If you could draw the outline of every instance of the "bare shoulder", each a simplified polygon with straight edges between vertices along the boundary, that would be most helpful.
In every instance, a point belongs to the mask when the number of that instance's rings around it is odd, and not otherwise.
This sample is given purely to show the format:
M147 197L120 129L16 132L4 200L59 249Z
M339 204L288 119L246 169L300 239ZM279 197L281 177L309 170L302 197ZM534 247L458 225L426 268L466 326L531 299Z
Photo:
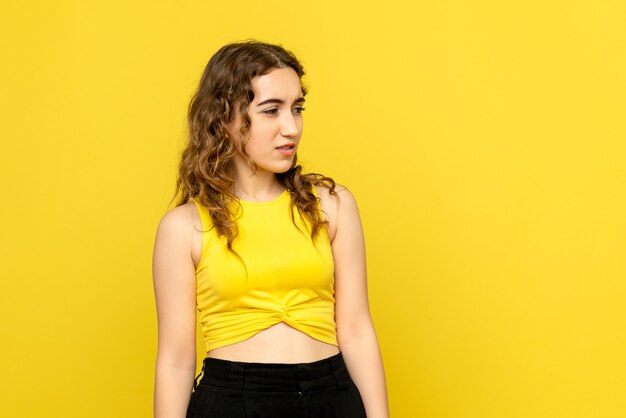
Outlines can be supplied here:
M334 195L330 193L330 188L325 185L321 185L316 187L317 192L321 202L322 206L327 205L333 205L337 207L343 204L354 205L356 204L356 200L354 196L350 190L344 185L337 183L334 189L335 194Z
M202 222L197 208L194 202L190 201L168 211L160 220L157 230L155 246L165 247L176 246L188 253L196 266L198 264L201 256L202 236Z
M194 202L190 201L168 211L161 219L158 225L155 241L153 257L153 267L156 273L155 278L164 277L163 272L175 270L174 275L183 270L190 270L197 265L201 256L202 234L201 220L198 211Z
M330 188L324 185L318 186L315 188L320 199L320 205L322 210L325 214L329 222L328 231L331 242L333 242L340 220L342 212L343 214L353 212L356 210L356 200L350 190L344 185L337 183L334 189L335 194L334 195L330 193Z
M330 188L325 184L323 184L316 186L316 190L320 199L327 199L331 197L336 198L334 199L340 198L347 195L351 195L350 190L344 185L336 183L334 188L334 192L338 195L336 197L330 194Z
M170 235L183 235L188 237L194 227L201 223L199 214L195 204L191 201L190 201L168 211L161 219L158 226L158 231Z

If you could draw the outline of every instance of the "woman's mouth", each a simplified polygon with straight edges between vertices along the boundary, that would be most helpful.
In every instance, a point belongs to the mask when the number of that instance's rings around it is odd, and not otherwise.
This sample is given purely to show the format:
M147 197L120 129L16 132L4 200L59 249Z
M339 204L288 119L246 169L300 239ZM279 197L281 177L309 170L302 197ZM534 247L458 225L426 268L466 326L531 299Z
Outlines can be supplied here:
M287 144L276 148L279 152L286 156L290 156L294 154L295 152L295 144Z

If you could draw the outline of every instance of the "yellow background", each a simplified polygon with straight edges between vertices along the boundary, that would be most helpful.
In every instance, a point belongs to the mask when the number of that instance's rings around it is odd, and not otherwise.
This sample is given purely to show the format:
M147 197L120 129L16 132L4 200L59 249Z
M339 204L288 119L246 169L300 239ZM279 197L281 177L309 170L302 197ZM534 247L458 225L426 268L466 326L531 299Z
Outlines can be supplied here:
M2 182L0 290L1 341L0 415L4 417L151 417L156 339L156 317L151 274L152 245L158 221L168 208L185 131L185 109L208 58L224 43L250 38L281 43L303 59L310 88L300 158L307 170L325 173L353 190L359 204L367 240L371 306L385 361L392 417L459 418L626 417L626 27L623 1L556 1L252 2L74 1L4 2L0 11L1 44L0 177Z

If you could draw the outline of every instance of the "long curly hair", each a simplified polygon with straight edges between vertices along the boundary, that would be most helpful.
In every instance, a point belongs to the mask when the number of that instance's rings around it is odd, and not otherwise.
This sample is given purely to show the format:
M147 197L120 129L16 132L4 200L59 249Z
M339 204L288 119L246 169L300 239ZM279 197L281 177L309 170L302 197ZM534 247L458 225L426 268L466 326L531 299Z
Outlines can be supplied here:
M177 207L194 198L207 208L218 235L226 238L228 249L241 259L231 246L238 234L236 214L228 210L233 202L240 203L230 187L235 183L234 157L239 154L256 173L257 166L244 149L251 122L248 112L249 105L254 98L252 79L256 76L264 75L277 68L291 68L299 75L303 96L308 90L301 80L305 73L302 65L292 53L281 46L252 40L228 44L219 49L210 59L203 73L198 87L189 104L188 111L188 142L180 160L175 194L172 200L178 195ZM327 186L331 195L337 196L334 179L315 173L302 174L302 167L297 165L297 153L288 172L276 173L277 182L291 193L291 219L297 229L292 209L296 208L302 221L306 218L311 224L310 235L314 244L321 229L327 227L327 222L317 204L318 200L311 190L313 185ZM235 116L235 112L239 112L242 122L238 132L232 133L229 127Z

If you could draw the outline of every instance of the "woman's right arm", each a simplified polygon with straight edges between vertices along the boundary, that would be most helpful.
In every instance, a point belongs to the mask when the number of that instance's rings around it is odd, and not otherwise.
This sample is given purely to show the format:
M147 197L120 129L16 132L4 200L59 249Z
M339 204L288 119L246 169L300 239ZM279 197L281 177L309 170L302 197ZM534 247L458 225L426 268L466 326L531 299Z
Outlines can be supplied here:
M191 256L192 234L193 230L191 216L186 204L173 209L162 218L157 229L153 257L153 279L158 321L158 347L155 372L154 403L154 418L185 418L193 385L196 365L196 294L195 267Z

